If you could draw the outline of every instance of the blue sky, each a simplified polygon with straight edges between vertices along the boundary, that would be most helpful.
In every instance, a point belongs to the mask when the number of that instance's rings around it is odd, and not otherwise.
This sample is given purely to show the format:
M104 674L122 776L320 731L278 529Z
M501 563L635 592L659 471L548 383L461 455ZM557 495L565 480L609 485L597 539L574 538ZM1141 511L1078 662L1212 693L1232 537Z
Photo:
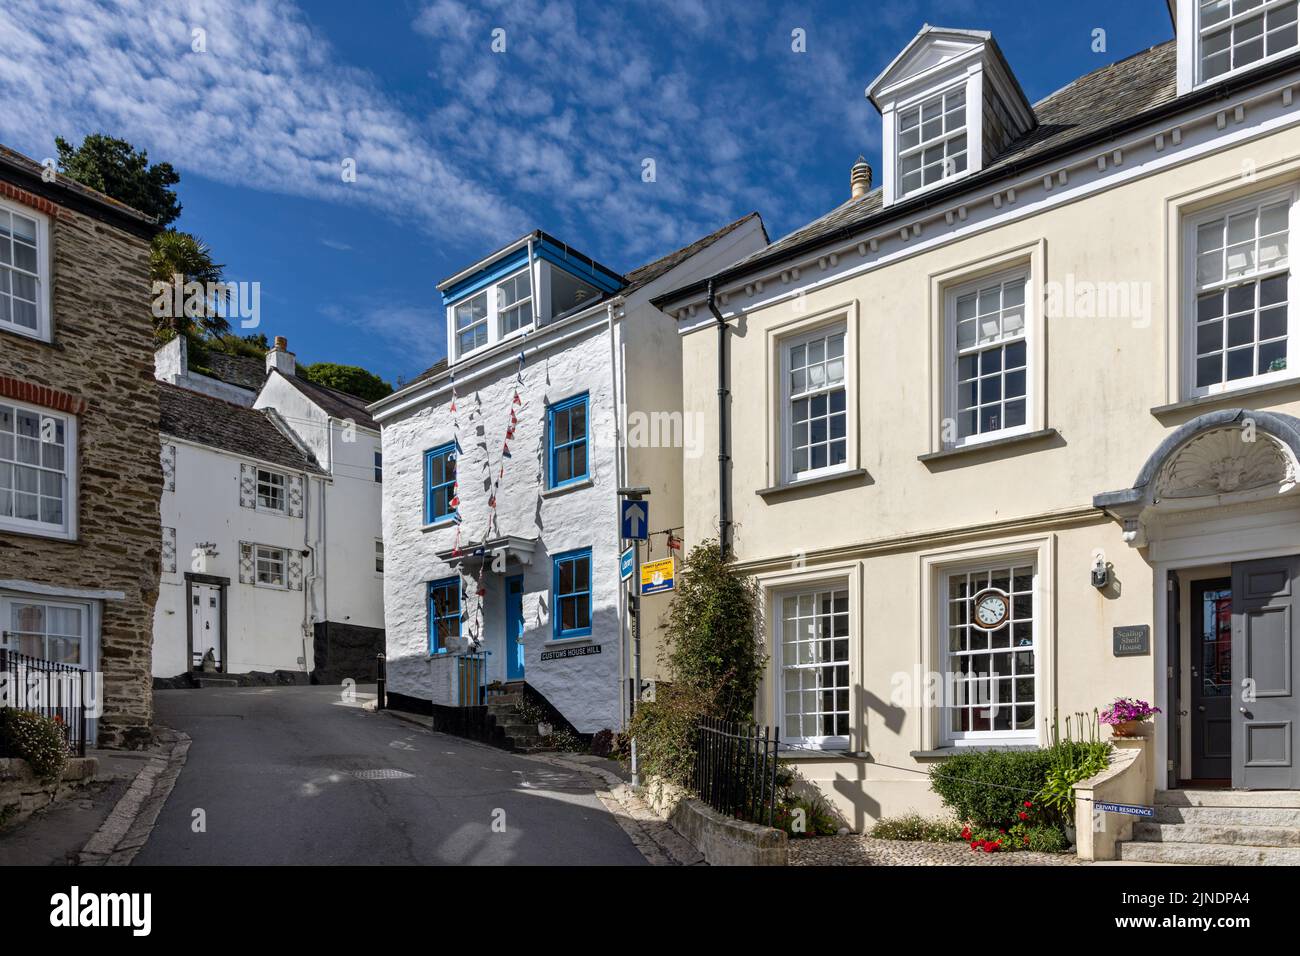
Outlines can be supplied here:
M231 280L261 282L261 327L268 336L286 335L300 360L362 364L391 380L412 377L445 353L445 332L435 282L537 226L624 272L752 210L760 211L773 239L815 218L847 198L849 168L860 152L879 170L880 121L862 91L924 23L992 30L1032 102L1083 74L1172 37L1164 0L1105 0L1076 4L1007 0L960 0L791 3L694 0L487 0L402 0L361 3L329 0L5 0L0 24L0 141L40 160L52 154L55 134L74 140L96 130L123 137L179 169L184 213L176 225L209 241ZM356 160L356 182L342 181L345 158ZM1105 52L1093 52L1093 30L1105 29ZM791 50L795 29L804 30L806 53ZM655 182L642 181L644 160L655 160ZM495 30L504 30L505 50L492 51ZM206 51L194 52L195 28L202 30Z

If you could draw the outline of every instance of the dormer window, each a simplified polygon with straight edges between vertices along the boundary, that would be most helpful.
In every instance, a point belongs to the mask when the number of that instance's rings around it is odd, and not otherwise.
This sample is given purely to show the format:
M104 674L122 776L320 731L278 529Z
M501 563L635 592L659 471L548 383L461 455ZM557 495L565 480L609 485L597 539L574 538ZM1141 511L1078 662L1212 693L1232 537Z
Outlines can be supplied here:
M1297 42L1297 0L1199 0L1199 15L1198 28L1200 81L1207 82L1294 48Z
M625 286L625 278L539 230L520 239L437 285L446 308L449 360L453 363L528 334L591 306Z
M886 206L977 172L1037 124L1034 112L990 33L926 26L867 89L868 96L881 112L885 143L883 201Z
M500 283L497 287L497 305L500 333L503 337L533 323L530 271L526 269Z
M459 355L464 355L487 344L488 338L488 326L487 315L488 293L484 292L456 305L454 309L458 349Z
M964 84L899 111L898 116L898 169L901 176L901 195L906 195L966 171L968 138L966 134L966 90Z

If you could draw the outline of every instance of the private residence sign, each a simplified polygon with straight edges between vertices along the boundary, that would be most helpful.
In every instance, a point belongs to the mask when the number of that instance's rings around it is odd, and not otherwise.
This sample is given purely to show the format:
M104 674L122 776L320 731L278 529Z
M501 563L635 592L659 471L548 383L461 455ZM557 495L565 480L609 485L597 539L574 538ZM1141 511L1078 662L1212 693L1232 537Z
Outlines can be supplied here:
M1150 625L1137 625L1135 626L1122 626L1113 628L1113 656L1117 657L1136 656L1144 656L1150 654Z

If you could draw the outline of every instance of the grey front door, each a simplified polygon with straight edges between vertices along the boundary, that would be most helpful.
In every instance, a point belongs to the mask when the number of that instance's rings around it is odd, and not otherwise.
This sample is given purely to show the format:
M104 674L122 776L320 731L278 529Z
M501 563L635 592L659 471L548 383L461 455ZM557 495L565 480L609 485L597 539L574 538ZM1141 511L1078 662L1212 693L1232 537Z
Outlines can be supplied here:
M1300 776L1296 761L1298 684L1300 680L1300 658L1297 654L1297 638L1300 634L1296 590L1300 577L1300 556L1233 564L1232 658L1233 685L1232 704L1232 786L1250 789L1300 789Z
M1191 597L1190 660L1191 773L1194 780L1227 779L1231 776L1232 722L1232 583L1230 579L1193 581Z

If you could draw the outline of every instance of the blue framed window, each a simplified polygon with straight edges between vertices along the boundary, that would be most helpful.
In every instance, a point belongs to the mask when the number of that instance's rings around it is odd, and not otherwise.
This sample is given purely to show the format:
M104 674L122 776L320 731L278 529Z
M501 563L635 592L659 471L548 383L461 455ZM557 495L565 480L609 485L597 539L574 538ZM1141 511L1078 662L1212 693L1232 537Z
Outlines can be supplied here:
M456 465L456 451L454 442L425 452L424 466L425 484L425 523L429 524L452 516L456 510L451 502L455 497Z
M449 639L459 637L461 630L461 606L460 602L461 582L459 578L449 578L428 583L427 591L429 655L447 653Z
M549 487L555 488L588 478L588 395L585 393L548 406L548 435Z
M553 601L554 615L553 637L557 639L586 636L592 634L591 619L591 548L569 551L554 557Z

